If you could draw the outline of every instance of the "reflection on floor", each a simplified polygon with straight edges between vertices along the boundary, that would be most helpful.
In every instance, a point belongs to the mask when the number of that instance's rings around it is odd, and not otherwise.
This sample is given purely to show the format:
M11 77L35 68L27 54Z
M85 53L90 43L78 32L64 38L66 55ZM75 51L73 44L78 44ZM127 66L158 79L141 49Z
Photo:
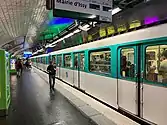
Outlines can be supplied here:
M15 75L11 76L11 88L12 100L11 107L9 112L9 116L5 119L1 118L0 121L0 125L90 125L94 124L92 123L73 107L61 94L55 90L50 92L48 84L32 70L30 71L24 71L22 75L22 77L17 79Z

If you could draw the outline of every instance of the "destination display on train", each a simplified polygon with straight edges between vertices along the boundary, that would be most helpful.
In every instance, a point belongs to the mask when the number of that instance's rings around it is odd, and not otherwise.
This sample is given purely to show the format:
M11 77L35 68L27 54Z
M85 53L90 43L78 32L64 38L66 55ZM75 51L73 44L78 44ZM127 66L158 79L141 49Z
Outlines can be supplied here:
M87 14L92 15L94 15L89 17L91 18L95 18L93 17L99 16L99 20L102 21L112 22L112 15L111 11L112 7L112 0L55 0L55 8L53 9L63 10L72 12L76 12L82 14ZM71 16L70 14L69 17Z

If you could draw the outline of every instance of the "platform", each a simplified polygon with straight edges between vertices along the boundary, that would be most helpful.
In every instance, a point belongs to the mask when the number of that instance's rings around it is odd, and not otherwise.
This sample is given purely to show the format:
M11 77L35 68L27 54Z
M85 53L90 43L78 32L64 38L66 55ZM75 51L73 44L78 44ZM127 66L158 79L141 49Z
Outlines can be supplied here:
M12 102L9 113L8 117L4 118L0 118L0 125L95 125L93 122L82 114L59 92L57 90L50 92L49 86L46 80L44 80L38 73L37 75L37 71L32 70L30 71L25 71L23 72L22 77L17 79L15 75L11 75Z
M55 87L57 91L58 91L73 105L83 114L91 120L95 122L96 124L101 125L139 125L139 124L130 119L123 115L104 105L98 101L83 93L65 83L57 79L56 80L56 85ZM41 78L47 82L48 80L48 75L44 72L36 68L33 68L34 72L36 72Z

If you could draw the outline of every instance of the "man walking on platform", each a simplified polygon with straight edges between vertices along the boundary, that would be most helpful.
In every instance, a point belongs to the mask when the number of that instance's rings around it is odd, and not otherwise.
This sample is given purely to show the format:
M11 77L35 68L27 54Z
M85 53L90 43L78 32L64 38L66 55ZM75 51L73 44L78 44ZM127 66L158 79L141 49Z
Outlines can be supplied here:
M47 68L47 72L49 73L49 77L50 91L51 89L54 90L55 80L56 70L56 66L53 65L53 61L50 61L50 64ZM53 81L53 86L52 84Z

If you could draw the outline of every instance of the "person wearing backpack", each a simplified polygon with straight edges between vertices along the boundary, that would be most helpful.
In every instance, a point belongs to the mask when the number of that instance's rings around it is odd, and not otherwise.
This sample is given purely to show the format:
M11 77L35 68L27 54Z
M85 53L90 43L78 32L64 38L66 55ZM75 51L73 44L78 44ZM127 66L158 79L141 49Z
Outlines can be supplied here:
M56 67L53 62L54 61L50 61L50 63L48 67L47 66L47 71L49 75L49 78L50 90L54 90L55 80L56 71Z

